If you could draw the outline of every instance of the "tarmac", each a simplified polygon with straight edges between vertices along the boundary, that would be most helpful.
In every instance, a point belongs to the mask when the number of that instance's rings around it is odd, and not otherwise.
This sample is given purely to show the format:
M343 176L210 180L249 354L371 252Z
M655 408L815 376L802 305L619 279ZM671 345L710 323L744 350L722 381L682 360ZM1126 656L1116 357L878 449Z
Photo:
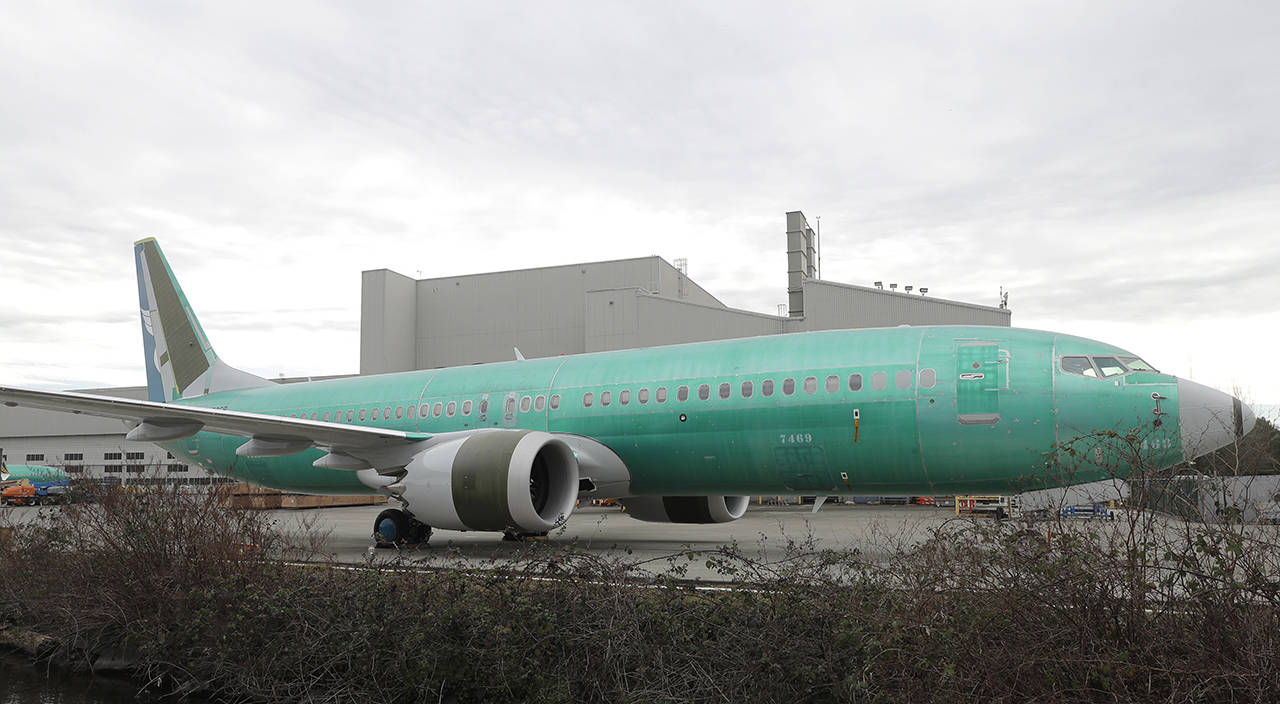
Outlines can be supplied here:
M952 520L987 520L956 517L951 507L841 504L829 502L814 514L812 506L752 504L743 518L729 523L704 525L650 523L633 519L619 507L578 507L565 525L545 537L519 542L504 541L501 533L435 530L427 544L399 549L376 549L372 538L373 522L386 505L265 511L280 529L316 546L310 560L360 567L393 565L407 567L468 566L484 570L547 554L547 549L566 545L600 559L625 561L651 573L669 573L682 564L688 578L716 581L726 579L700 559L689 560L687 556L713 553L730 546L756 561L769 562L783 559L793 549L856 549L864 560L883 561L890 559L896 547L925 541L932 530ZM53 507L13 507L0 510L0 523L18 525Z
M690 578L717 579L721 576L705 566L705 560L688 560L687 555L710 553L732 546L755 560L772 561L784 558L791 549L857 549L864 559L882 561L892 556L895 546L923 542L933 529L949 521L986 519L956 519L953 509L928 506L884 506L827 503L815 514L811 505L752 505L740 520L722 524L698 525L651 523L630 518L620 507L579 507L563 527L542 538L518 542L504 541L500 533L435 530L428 544L404 549L375 549L371 535L375 518L386 506L351 507L269 512L285 531L308 529L312 535L325 536L322 550L335 562L357 565L397 563L426 566L462 563L484 568L528 558L545 546L570 546L599 558L624 560L652 572L668 572L677 565L685 565Z

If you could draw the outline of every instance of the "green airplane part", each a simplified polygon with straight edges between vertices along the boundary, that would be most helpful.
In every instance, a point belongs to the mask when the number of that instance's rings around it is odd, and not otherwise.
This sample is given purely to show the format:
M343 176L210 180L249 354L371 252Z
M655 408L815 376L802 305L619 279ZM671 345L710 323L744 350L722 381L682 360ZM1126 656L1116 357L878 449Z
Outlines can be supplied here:
M69 480L68 476L63 471L53 467L38 465L0 465L0 481L13 482L25 480L32 482L65 482Z
M1253 426L1253 412L1230 395L1157 371L1127 350L1098 341L1045 331L983 326L925 326L796 333L292 384L273 383L227 366L215 353L156 241L135 243L150 402L0 388L4 403L124 418L135 423L131 439L153 441L215 473L285 490L327 494L383 493L405 506L385 512L374 527L388 541L423 539L431 527L540 533L565 521L579 498L619 498L642 520L700 523L733 520L746 509L746 496L785 494L1000 494L1098 480L1125 473L1135 453L1152 466L1168 466L1236 441Z

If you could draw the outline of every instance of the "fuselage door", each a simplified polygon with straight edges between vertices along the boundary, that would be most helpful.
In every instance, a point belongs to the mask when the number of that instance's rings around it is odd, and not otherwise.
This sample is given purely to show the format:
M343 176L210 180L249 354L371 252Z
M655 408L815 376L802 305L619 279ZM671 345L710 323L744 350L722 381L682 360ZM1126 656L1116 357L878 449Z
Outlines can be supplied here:
M517 399L518 395L516 392L509 392L505 397L503 402L502 423L502 427L507 428L516 428L518 421Z
M994 424L1000 420L1000 392L1008 389L1009 379L1009 352L1000 349L999 343L992 341L958 341L956 350L957 370L956 384L957 416L959 423L966 425Z

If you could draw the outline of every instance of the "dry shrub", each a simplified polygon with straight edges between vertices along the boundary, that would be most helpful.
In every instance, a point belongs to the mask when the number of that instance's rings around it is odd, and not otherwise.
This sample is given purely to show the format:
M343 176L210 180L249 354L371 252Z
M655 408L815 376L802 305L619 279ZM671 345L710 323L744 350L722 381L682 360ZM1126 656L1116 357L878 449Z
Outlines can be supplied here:
M297 548L264 514L225 510L201 496L161 489L105 494L97 503L65 507L15 534L0 559L25 570L3 569L0 596L18 622L37 625L59 639L58 657L89 660L107 650L127 651L144 679L229 700L313 701L674 702L1059 701L1266 702L1280 689L1277 595L1280 555L1274 532L1233 524L1191 525L1135 508L1113 523L949 523L920 545L893 545L891 561L866 561L858 552L822 549L813 539L792 540L778 559L766 559L736 546L680 553L661 566L581 551L570 545L532 544L512 562L459 566L440 548L432 570L405 563L367 569L293 566L271 559ZM705 565L730 581L712 585L685 579L681 565Z

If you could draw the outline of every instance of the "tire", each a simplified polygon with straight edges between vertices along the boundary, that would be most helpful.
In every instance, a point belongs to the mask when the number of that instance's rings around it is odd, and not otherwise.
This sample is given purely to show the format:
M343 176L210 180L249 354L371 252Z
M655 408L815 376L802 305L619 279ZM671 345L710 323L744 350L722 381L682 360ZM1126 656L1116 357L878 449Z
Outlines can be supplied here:
M428 525L419 521L415 518L409 516L408 523L408 527L405 543L415 545L422 545L428 542L432 533L432 528Z
M399 509L386 509L379 514L373 523L373 535L377 548L394 548L406 543L408 539L410 530L410 520L407 514Z

